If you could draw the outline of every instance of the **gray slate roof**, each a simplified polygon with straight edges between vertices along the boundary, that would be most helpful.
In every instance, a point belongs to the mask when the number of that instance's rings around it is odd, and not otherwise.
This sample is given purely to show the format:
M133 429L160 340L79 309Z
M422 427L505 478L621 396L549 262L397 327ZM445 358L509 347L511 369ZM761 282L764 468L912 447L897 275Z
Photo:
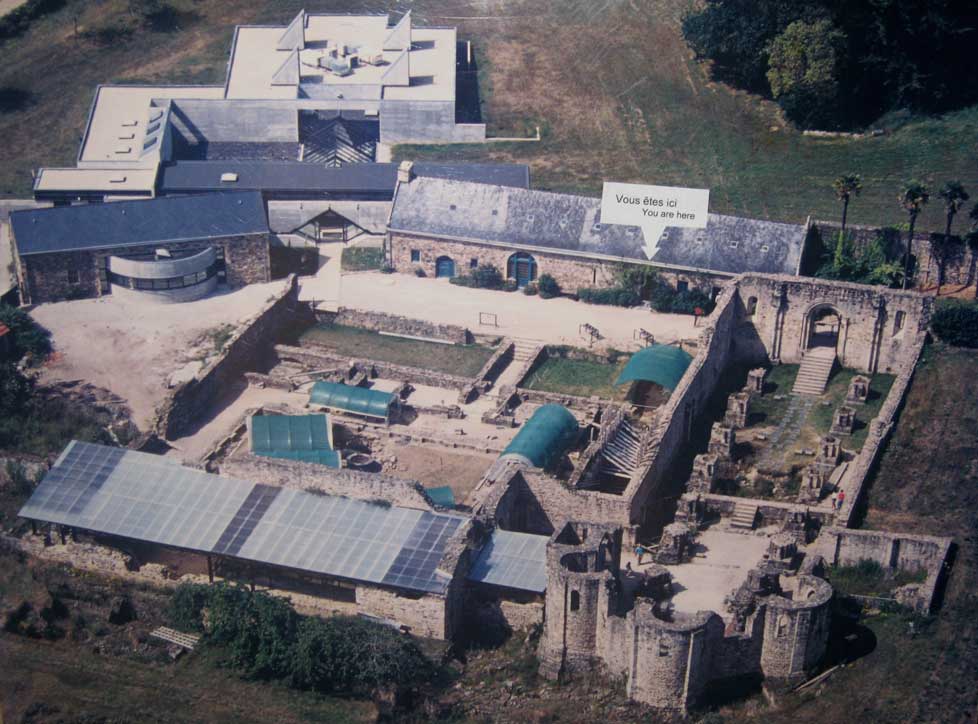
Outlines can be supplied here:
M328 194L333 197L341 197L348 194L381 194L392 196L396 184L398 163L373 163L351 164L335 167L297 162L251 161L178 161L162 166L159 185L160 193L167 194L213 191L230 188L259 190L272 194L309 192L317 195ZM414 171L417 176L469 181L510 187L529 188L529 171L527 166L519 164L457 164L415 163ZM223 173L238 173L238 181L232 184L220 180Z
M643 249L645 238L640 228L600 223L600 199L491 185L424 178L400 186L392 211L390 228L395 231L455 239L530 247L561 252L650 261ZM668 228L661 235L651 262L732 274L751 272L797 274L806 235L806 226L710 214L706 229Z
M116 202L20 211L11 214L10 219L19 254L24 255L160 243L170 241L201 239L269 232L262 194L251 191Z

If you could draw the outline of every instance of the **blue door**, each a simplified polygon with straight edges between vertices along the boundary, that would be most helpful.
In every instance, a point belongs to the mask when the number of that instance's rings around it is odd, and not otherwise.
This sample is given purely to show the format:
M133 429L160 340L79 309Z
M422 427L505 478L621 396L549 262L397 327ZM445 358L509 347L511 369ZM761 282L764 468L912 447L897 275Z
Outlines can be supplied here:
M519 252L510 256L507 265L507 277L516 281L518 287L522 288L536 279L537 275L536 261L532 255L523 252Z
M452 258L443 255L436 260L436 277L441 278L450 278L455 276L455 264Z

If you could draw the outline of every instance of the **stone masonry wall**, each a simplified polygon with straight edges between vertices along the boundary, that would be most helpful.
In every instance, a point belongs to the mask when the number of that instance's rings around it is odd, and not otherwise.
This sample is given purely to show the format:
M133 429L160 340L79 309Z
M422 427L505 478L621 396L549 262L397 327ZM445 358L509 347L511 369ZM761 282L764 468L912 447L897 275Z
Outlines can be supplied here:
M822 309L834 310L841 317L837 354L843 366L869 372L892 372L907 350L915 344L919 332L926 331L933 302L931 298L916 292L895 290L859 284L773 275L745 275L738 278L736 285L752 323L772 360L791 363L798 363L808 347L812 316Z
M317 312L317 320L321 322L354 327L375 331L434 339L462 345L472 343L472 333L462 326L438 324L422 320L413 319L402 316L340 307L337 312Z
M436 259L446 255L454 260L457 275L466 274L471 270L473 261L482 266L493 265L505 276L507 272L507 262L516 249L468 241L439 239L391 231L389 235L391 263L396 272L413 273L420 267L428 277L436 277ZM537 275L549 274L554 277L564 293L574 294L581 288L614 286L622 263L543 251L538 248L530 252L537 263ZM704 279L713 281L717 285L731 278L731 275L692 271L688 272L655 266L661 277L675 286L678 281L687 281L692 288L701 286ZM420 262L411 262L412 249L420 253Z
M99 271L105 267L105 258L111 256L124 256L147 253L151 249L145 245L137 246L117 246L109 249L30 255L19 259L22 302L26 304L36 304L67 299L98 296L109 293L99 280ZM165 248L174 253L196 253L211 247L223 247L227 276L227 285L233 288L253 283L270 282L269 235L257 234L180 242L164 242L153 248ZM68 269L78 271L79 283L72 284L68 281Z
M220 396L243 378L246 371L259 371L267 367L272 360L273 343L291 327L300 327L310 322L308 307L298 301L298 280L294 274L286 282L280 292L273 296L259 312L239 329L226 344L220 355L194 377L171 390L157 412L154 429L163 439L175 439L190 429Z
M425 594L420 596L406 595L387 589L358 583L356 591L356 600L359 611L371 615L393 620L410 628L410 632L417 636L441 639L446 639L446 598L432 594Z

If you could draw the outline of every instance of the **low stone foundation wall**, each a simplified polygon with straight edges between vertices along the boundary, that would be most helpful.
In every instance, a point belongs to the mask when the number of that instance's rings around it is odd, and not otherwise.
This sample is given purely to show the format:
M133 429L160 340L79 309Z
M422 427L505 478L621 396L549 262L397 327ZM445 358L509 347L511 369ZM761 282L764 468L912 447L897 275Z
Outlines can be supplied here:
M273 342L290 331L309 324L311 316L308 306L299 302L297 277L293 274L288 279L282 291L272 297L257 315L243 325L226 344L220 355L194 377L171 390L157 411L153 428L162 439L174 439L188 432L213 404L249 371L259 371L268 367L273 359Z
M360 328L374 331L439 340L463 345L472 343L473 335L467 328L454 325L443 325L396 315L340 307L336 312L317 311L316 318L318 322Z
M708 516L714 515L725 518L732 516L737 505L757 506L759 518L757 528L783 523L795 514L803 514L820 525L832 525L833 515L829 509L821 509L795 503L712 494L687 494L683 499L698 499L702 507L702 512Z
M331 352L328 348L306 342L301 348L287 345L276 345L275 352L279 361L295 362L310 369L320 369L338 365L361 366L373 372L375 376L423 385L463 391L467 389L476 381L472 378L463 377L435 371L373 360L351 358Z

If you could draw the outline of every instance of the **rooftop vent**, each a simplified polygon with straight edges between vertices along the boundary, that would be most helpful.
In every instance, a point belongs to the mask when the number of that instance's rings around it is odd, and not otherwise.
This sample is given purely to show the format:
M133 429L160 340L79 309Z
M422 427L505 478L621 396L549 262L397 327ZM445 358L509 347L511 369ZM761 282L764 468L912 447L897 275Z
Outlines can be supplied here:
M125 127L134 127L138 125L138 120L127 120L129 121L124 121L121 125Z
M602 224L600 223L594 223L592 226L592 231L595 232L600 232L602 229Z
M455 204L451 204L450 206L450 210L456 210L457 208Z
M769 250L769 246L765 244L761 246L761 251L764 252L768 252Z
M126 183L127 177L123 175L121 176L116 176L109 179L110 183Z
M734 241L729 244L729 248L733 249L737 249L739 247L739 243L738 241Z
M490 213L494 216L498 216L498 210L496 209L492 209Z
M222 173L220 179L221 183L233 183L238 181L239 177L237 173L231 172Z
M172 257L171 253L168 249L164 248L157 248L155 251L155 256L158 258L170 258Z
M129 146L120 146L115 147L115 154L126 154L131 153L133 147Z
M132 140L136 137L134 133L129 133L127 134L123 134L118 136L119 141L120 140Z

